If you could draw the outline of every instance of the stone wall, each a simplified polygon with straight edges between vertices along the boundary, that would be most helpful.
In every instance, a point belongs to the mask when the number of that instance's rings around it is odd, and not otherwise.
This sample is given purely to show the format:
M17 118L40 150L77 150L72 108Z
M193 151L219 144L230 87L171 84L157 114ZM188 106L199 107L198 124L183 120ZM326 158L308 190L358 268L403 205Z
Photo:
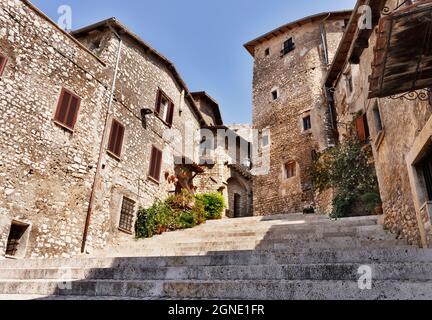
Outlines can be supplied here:
M185 99L183 89L176 80L166 65L155 55L143 49L140 43L126 36L122 36L123 43L120 60L115 102L112 116L126 126L126 132L123 147L123 154L120 161L105 153L102 163L104 167L102 172L103 180L97 196L98 201L96 205L95 216L91 225L90 237L96 229L108 230L107 236L110 241L124 235L118 229L121 205L123 196L136 202L136 207L150 207L156 199L165 199L175 191L175 186L169 183L165 178L174 174L174 155L183 155L184 146L192 144L196 141L186 141L186 129L188 125L198 135L200 123L189 102ZM174 117L172 128L170 128L154 114L146 117L146 128L143 127L140 111L144 108L155 109L157 94L159 88L163 90L175 104ZM102 37L106 44L104 48L99 48L101 57L108 61L115 61L118 45L118 40L111 31L106 30L99 34L92 34L85 37ZM163 162L160 183L148 178L151 149L153 145L163 151ZM89 247L100 248L103 244L89 242ZM90 43L84 36L78 38L85 43ZM173 143L173 137L180 138L179 143Z
M12 219L32 226L26 256L41 258L77 255L80 251L91 191L97 166L107 112L112 80L119 42L112 32L107 29L82 35L79 42L64 32L24 0L2 1L0 9L0 51L8 57L8 63L0 82L0 253L3 254ZM108 117L106 133L100 165L101 177L95 187L95 198L86 247L88 251L101 248L120 237L131 236L118 231L121 204L124 196L136 201L136 208L149 206L158 198L165 199L175 188L165 180L165 174L174 174L174 155L183 154L184 150L177 146L195 146L194 140L175 142L174 138L185 137L186 124L192 133L199 136L200 118L190 99L185 98L184 88L168 63L124 33L114 102ZM67 88L83 99L74 132L66 131L52 121L62 86ZM143 127L141 108L154 110L159 87L173 100L175 107L173 126L171 130L155 115L147 116L147 126ZM126 127L121 159L115 159L105 152L113 117ZM163 150L163 163L160 183L148 179L150 149L154 145Z
M327 118L327 108L322 88L324 78L327 69L324 58L319 22L305 23L275 37L256 46L253 85L253 127L259 130L270 129L271 152L271 166L269 174L254 176L254 215L301 212L306 207L314 205L314 194L309 176L309 169L312 162L312 150L324 150L328 145L328 139L325 129ZM334 19L330 18L325 23L330 60L333 57L342 35L344 24L343 18ZM297 170L295 177L288 179L284 178L284 164L290 161L295 161ZM295 50L281 57L280 52L283 42L291 37L295 42ZM310 115L313 129L303 131L303 118ZM276 101L272 101L272 90L278 90L280 96ZM270 56L265 55L265 49L270 49Z
M356 114L360 112L366 112L369 126L374 159L385 216L384 221L385 227L411 244L418 244L420 240L419 231L408 173L407 165L405 157L410 150L416 137L432 114L432 108L427 102L415 101L410 101L402 99L396 100L388 98L380 99L368 99L369 82L368 78L372 71L371 68L376 40L376 33L372 32L369 42L369 47L362 53L359 65L347 65L343 71L335 91L335 100L338 117L338 128L341 137L353 130L352 122ZM383 127L383 131L379 131L377 125L377 117L373 110L378 105ZM350 93L346 81L346 74L352 74L354 91Z
M6 231L1 234L8 234L11 221L15 220L31 224L30 242L27 253L33 257L67 256L79 253L89 197L97 160L99 144L103 129L102 116L106 109L108 78L102 76L106 68L100 60L82 47L76 41L40 15L22 1L16 0L2 1L0 8L0 50L9 59L4 73L0 80L0 213L0 229ZM62 129L53 122L53 117L62 87L66 87L81 97L82 101L77 123L73 133ZM93 233L95 241L103 239L104 230ZM0 254L3 255L6 243L2 235Z

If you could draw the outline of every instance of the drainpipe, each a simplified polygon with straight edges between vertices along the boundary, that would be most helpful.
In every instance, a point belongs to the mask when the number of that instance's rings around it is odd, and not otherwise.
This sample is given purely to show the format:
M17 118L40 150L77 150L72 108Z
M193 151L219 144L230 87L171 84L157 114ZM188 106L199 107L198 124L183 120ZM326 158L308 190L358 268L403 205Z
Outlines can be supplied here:
M330 122L330 129L331 133L328 132L329 128L327 128L327 146L331 147L335 146L337 140L335 132L337 127L334 122L335 115L333 111L333 93L330 88L324 86L325 96L327 106L328 110L328 121ZM329 14L321 21L320 26L321 42L322 42L324 57L324 64L326 69L328 69L330 63L329 58L327 36L325 27L325 23L331 15L331 13L327 13Z
M108 134L108 122L113 111L111 111L115 93L118 71L123 42L119 34L110 26L110 28L113 33L119 41L115 67L113 75L113 79L111 88L109 101L105 118L103 133L100 145L99 152L98 161L92 187L86 219L83 236L81 249L81 253L84 253L92 214L95 199L95 195L97 187L99 183L102 161L104 153L104 148L106 141L105 141Z
M326 67L328 67L329 63L329 59L328 48L327 38L325 26L324 24L327 19L331 16L331 13L329 13L326 18L321 21L320 26L321 41L323 46L324 56L324 62Z

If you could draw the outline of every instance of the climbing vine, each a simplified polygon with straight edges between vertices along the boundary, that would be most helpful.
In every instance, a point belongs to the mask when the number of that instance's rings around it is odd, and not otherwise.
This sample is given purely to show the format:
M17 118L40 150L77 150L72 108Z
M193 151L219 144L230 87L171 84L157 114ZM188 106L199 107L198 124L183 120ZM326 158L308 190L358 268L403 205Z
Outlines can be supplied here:
M311 168L311 176L315 189L321 192L332 187L336 194L333 200L333 217L344 217L349 216L354 206L360 203L364 204L366 211L371 211L381 203L376 175L373 165L370 164L371 152L370 147L362 145L356 137L348 137L344 142L333 148L329 149L318 155Z

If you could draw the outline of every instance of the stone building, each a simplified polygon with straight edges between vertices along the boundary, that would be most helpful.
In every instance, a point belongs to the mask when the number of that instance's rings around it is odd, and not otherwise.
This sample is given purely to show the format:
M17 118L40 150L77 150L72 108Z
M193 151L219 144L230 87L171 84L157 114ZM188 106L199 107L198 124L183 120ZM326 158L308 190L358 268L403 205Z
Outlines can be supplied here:
M431 235L430 221L432 193L432 180L430 162L430 146L432 134L432 109L431 92L428 88L432 87L431 41L430 37L432 9L432 1L407 1L359 0L354 10L347 28L325 82L327 90L334 93L334 102L337 113L337 126L341 140L351 131L372 148L375 168L377 173L384 212L384 226L410 243L427 245ZM363 25L365 15L371 13L372 26ZM370 11L364 9L367 4Z
M223 124L219 109L208 110L205 93L191 93L171 62L113 18L98 23L69 34L61 29L27 0L4 0L0 6L0 222L0 255L43 258L73 255L102 248L118 238L133 236L136 210L140 207L148 207L157 199L164 199L176 190L167 178L175 173L178 158L190 166L198 157L200 130L205 127Z
M314 206L315 197L309 177L309 168L316 152L335 144L333 128L329 125L332 117L322 85L330 63L333 58L352 11L342 11L319 14L301 19L278 28L246 44L245 47L254 58L253 89L253 128L261 132L260 152L270 149L270 167L268 172L253 177L254 200L254 215L301 212L305 208Z

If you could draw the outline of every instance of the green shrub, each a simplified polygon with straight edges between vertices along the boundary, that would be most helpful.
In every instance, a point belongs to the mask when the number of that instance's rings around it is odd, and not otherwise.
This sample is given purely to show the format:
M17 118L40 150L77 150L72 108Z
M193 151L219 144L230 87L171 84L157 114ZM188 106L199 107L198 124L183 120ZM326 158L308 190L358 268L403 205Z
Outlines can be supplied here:
M163 202L161 201L156 202L153 206L147 209L141 209L139 210L135 227L137 238L148 238L167 231L172 231L182 229L192 228L205 222L206 218L204 205L202 201L195 199L193 195L186 191L184 191L177 195L173 195Z
M332 217L338 218L352 215L353 209L358 206L360 200L372 199L370 195L363 199L362 197L368 194L374 193L379 188L374 167L369 163L371 148L363 146L356 137L347 137L347 139L342 143L321 153L318 159L314 161L310 172L313 183L316 190L321 192L331 187L337 194L333 201L333 208ZM379 200L375 199L370 200L370 207ZM377 194L379 199L379 192Z
M151 207L147 209L140 208L138 212L135 228L137 238L148 238L166 231L169 230L175 230L177 227L177 221L176 216L173 211L171 207L165 202L158 201Z
M208 220L222 219L223 211L225 207L225 200L222 194L218 193L210 193L208 194L202 194L196 195L197 202L200 202L203 206L205 214L205 219Z

